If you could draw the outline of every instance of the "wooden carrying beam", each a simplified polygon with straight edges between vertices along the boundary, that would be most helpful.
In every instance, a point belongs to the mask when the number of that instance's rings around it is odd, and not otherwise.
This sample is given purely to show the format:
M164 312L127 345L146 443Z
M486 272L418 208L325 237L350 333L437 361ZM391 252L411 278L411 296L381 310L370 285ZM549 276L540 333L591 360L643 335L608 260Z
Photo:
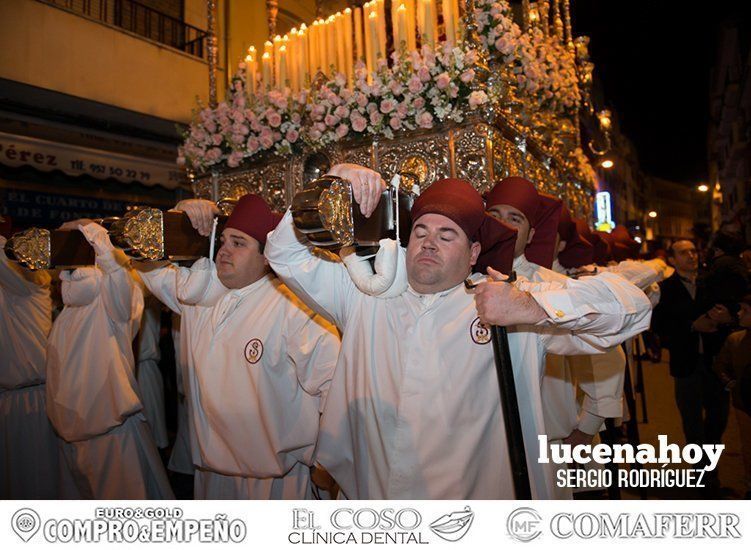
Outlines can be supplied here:
M137 208L129 211L121 218L108 219L99 221L108 231L113 244L132 258L138 260L168 260L172 261L193 260L208 256L210 251L210 239L199 234L193 227L187 215L178 211L163 211L153 208ZM6 256L31 270L60 268L65 269L94 265L95 261L94 251L81 232L32 228L16 234L5 244ZM227 216L220 216L215 236L221 235Z

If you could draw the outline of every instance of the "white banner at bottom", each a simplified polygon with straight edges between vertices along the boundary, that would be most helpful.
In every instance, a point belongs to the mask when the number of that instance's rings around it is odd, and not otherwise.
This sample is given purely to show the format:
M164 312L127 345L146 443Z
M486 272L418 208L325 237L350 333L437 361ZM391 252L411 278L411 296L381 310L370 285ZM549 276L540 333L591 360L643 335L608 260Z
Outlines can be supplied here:
M398 546L443 549L504 547L533 548L553 545L563 547L592 548L618 542L620 549L647 546L748 547L747 532L751 515L751 506L745 501L614 501L256 501L4 501L0 503L0 541L3 549L50 547L92 546L123 549L131 545L138 548L257 548L261 549L358 546Z

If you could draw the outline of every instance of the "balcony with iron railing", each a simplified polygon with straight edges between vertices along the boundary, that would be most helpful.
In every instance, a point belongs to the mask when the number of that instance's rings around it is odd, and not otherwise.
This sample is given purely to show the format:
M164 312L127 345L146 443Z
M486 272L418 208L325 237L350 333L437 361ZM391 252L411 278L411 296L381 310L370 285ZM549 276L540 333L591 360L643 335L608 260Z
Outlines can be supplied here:
M38 0L40 1L124 30L145 38L176 49L195 57L206 60L208 55L207 40L207 32L138 2L133 0Z

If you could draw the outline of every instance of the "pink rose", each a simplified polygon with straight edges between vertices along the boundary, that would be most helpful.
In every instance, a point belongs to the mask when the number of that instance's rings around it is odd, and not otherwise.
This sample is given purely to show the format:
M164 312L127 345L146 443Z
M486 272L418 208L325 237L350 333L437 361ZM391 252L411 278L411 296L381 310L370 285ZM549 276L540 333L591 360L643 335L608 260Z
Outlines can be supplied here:
M419 78L414 74L410 79L408 83L408 88L411 93L416 94L421 92L423 88L423 85Z
M358 94L356 101L359 107L365 107L368 103L368 97L364 94Z
M474 78L475 77L475 73L473 69L468 69L461 74L460 78L462 82L467 83L471 82Z
M428 129L433 127L433 118L432 114L426 111L422 113L417 116L416 121L419 127Z
M233 168L239 166L240 162L242 161L243 155L241 152L233 152L228 156L227 163L228 167Z
M321 132L315 129L311 129L308 133L309 137L312 141L318 141L322 136Z
M380 109L381 113L387 114L393 111L396 106L396 102L392 99L383 99L380 104Z
M350 119L352 126L353 131L358 132L362 132L366 129L367 125L367 120L363 116L358 113L353 113Z
M416 97L418 98L415 98L412 104L414 108L418 110L422 109L425 105L425 99L421 97Z
M430 79L430 73L429 69L425 66L423 66L419 69L417 74L421 82L428 82Z
M258 139L254 137L250 137L247 141L247 148L249 152L249 153L253 154L254 153L258 150L260 144Z
M273 145L273 140L270 134L266 135L261 135L259 139L260 144L263 149L265 150L271 148Z
M383 115L377 111L372 111L370 114L369 118L371 125L376 126L380 124L383 119Z
M344 119L349 117L350 112L349 108L343 105L339 105L334 111L334 115L340 118L340 119Z
M209 149L206 155L207 159L211 161L218 161L221 156L221 150L218 148L212 148L210 149Z
M216 134L212 136L212 144L217 146L222 144L223 138L220 134Z
M474 109L481 105L485 104L489 99L484 91L472 91L468 99L468 102L471 109Z
M447 72L443 72L436 77L436 85L438 89L445 89L449 84L451 80Z
M340 139L341 139L346 136L349 131L349 129L347 125L343 123L336 128L336 136Z
M328 127L332 128L336 126L340 121L339 117L332 114L327 114L324 119L324 122Z
M280 126L282 121L282 117L278 112L269 110L266 115L267 122L272 128L276 128Z
M389 122L389 126L394 130L398 130L401 128L402 124L401 119L395 116L390 118Z
M296 129L292 128L288 130L287 131L285 137L288 142L290 143L294 143L298 140L299 136L299 132Z

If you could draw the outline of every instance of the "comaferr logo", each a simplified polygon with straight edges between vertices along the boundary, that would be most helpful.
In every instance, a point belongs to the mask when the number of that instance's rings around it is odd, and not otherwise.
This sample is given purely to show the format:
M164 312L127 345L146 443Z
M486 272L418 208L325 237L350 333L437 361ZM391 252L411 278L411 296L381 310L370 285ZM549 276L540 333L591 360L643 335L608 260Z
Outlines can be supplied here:
M507 519L507 533L514 539L521 542L529 542L539 537L542 532L541 525L542 519L536 510L526 507L515 509Z
M478 316L471 324L470 329L470 334L473 341L477 344L483 345L488 343L491 339L491 332L490 327L484 324L480 320Z

